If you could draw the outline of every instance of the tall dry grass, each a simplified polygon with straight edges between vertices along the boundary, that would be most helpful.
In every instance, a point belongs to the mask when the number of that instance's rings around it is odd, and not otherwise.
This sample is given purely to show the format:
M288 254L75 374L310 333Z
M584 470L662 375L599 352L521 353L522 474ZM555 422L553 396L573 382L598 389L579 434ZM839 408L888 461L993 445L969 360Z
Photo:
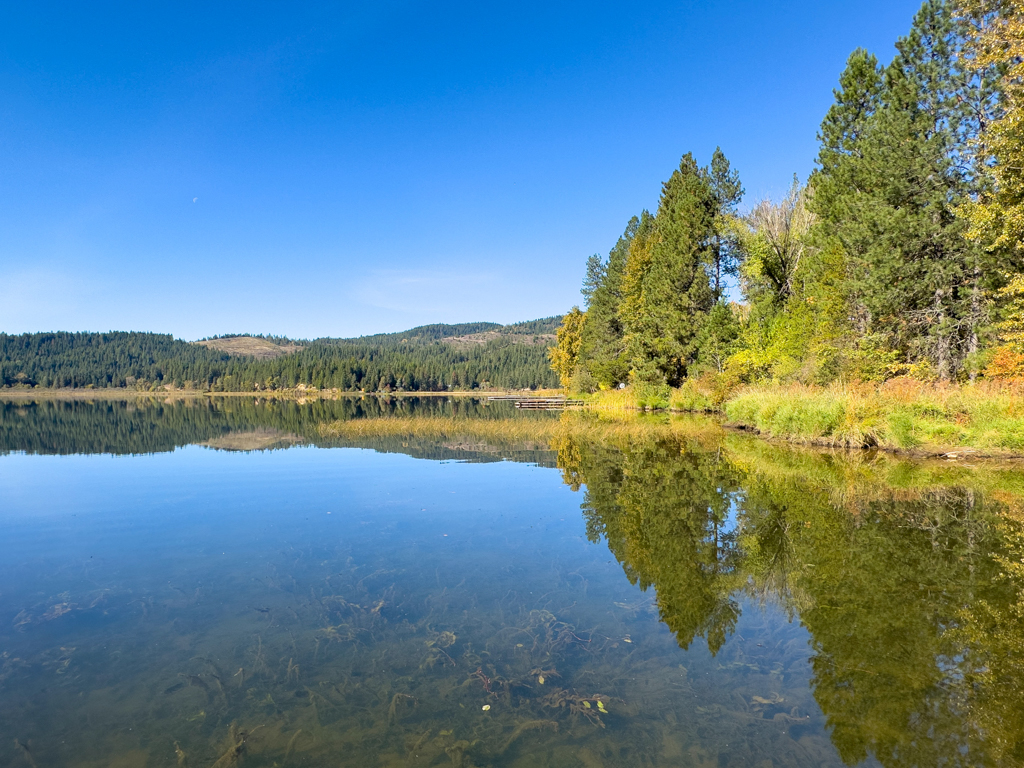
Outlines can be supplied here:
M705 440L714 439L723 435L720 426L710 420L693 417L644 416L622 408L599 413L566 411L553 418L536 418L514 417L503 419L480 419L469 417L405 416L346 420L324 423L317 429L322 436L354 440L363 439L398 438L455 441L470 440L499 447L522 446L553 448L570 438L621 444L658 438L670 435Z
M734 423L757 429L762 434L794 441L839 447L877 446L884 448L939 453L968 448L991 454L1024 455L1024 383L984 381L968 385L927 383L901 377L882 384L837 384L821 388L797 384L747 386L719 400L719 392L696 385L673 390L668 400L674 410L699 411L721 410ZM477 419L453 417L400 417L337 422L320 427L323 436L362 437L403 436L449 440L471 438L502 446L527 442L537 444L566 436L567 431L597 439L637 439L665 429L677 432L684 428L675 422L638 418L636 393L630 388L597 393L587 399L586 412L565 412L558 418ZM717 429L711 422L699 420L700 428L691 424L687 429Z
M631 388L603 390L584 397L587 410L599 412L617 412L637 409L636 395Z
M403 416L399 417L368 418L336 421L323 424L318 429L322 436L352 439L367 438L399 437L444 440L471 438L500 445L547 441L552 437L557 426L557 419L510 418L506 419L477 419L466 417L421 416Z

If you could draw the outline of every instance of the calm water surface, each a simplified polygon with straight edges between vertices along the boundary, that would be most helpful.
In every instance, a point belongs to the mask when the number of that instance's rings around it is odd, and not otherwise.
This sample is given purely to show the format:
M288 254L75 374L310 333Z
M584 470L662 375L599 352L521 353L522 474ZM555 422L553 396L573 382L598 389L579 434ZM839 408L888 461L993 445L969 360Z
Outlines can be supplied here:
M25 766L673 766L1024 765L1021 694L1024 638L1022 484L1017 468L965 470L787 452L713 429L659 422L597 426L578 414L517 414L510 408L470 401L342 401L301 405L234 400L209 403L0 403L0 765ZM457 421L466 427L458 437L415 426ZM533 440L504 429L523 420L538 433ZM319 425L336 421L361 429L326 433Z

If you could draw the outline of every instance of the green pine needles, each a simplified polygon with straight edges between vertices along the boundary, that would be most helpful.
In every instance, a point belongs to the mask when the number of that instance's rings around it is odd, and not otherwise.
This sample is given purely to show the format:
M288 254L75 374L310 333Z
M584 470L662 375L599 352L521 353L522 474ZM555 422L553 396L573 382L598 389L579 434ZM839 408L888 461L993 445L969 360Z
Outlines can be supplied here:
M1019 103L1019 45L996 45L1012 32L1019 41L1024 8L1020 2L958 6L951 0L926 0L888 65L861 48L852 52L820 129L816 169L804 186L796 180L784 198L757 200L741 214L742 183L720 148L704 168L688 153L664 184L657 211L634 217L606 258L590 257L584 286L585 312L573 317L574 367L561 370L563 384L583 393L633 384L648 400L667 399L665 387L694 389L687 382L711 380L701 391L727 392L745 384L784 383L883 382L900 376L947 383L1020 373L1006 320L1015 310L1013 286L1024 271L1024 250L999 231L988 232L978 222L998 203L1012 155L1004 142L988 140L991 129L1007 136L1006 119Z

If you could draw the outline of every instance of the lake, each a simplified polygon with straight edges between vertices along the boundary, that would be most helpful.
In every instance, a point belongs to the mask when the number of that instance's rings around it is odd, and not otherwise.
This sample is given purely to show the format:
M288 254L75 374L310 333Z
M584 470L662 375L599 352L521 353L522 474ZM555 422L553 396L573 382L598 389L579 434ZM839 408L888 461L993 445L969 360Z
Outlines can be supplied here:
M508 404L461 398L347 398L304 403L235 397L193 400L0 401L0 764L15 766L478 766L708 766L1012 766L1024 764L1024 478L1018 465L907 460L876 454L833 454L776 446L696 418L518 412Z

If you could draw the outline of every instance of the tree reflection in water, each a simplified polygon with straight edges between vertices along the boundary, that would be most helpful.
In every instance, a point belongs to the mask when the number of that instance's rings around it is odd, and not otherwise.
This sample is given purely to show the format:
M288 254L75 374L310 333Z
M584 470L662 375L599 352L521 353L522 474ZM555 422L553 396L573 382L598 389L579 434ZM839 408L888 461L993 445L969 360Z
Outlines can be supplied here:
M1024 662L1024 529L1016 469L973 473L882 458L832 456L777 448L720 433L700 440L669 429L607 442L574 439L570 430L557 442L559 466L568 485L586 490L582 508L591 540L604 540L632 583L655 590L659 614L684 648L701 637L716 654L737 625L742 597L778 602L811 633L814 696L828 719L831 736L844 761L854 763L873 756L886 766L1007 765L1024 762Z
M1024 474L1018 466L949 464L864 454L833 455L782 447L722 430L708 420L624 418L610 421L585 414L517 414L509 404L461 400L352 398L304 403L236 398L192 403L138 399L127 403L20 401L0 403L0 453L150 453L192 443L236 450L262 450L299 444L360 447L438 460L519 461L558 466L567 485L585 492L582 508L590 541L605 543L633 584L654 592L659 615L684 649L703 639L712 654L730 655L725 642L736 632L743 606L753 601L777 605L810 633L812 689L842 760L851 764L873 757L886 766L1024 766ZM739 736L751 720L735 720L721 733ZM531 420L530 440L521 440L524 415ZM350 434L336 425L359 425Z

